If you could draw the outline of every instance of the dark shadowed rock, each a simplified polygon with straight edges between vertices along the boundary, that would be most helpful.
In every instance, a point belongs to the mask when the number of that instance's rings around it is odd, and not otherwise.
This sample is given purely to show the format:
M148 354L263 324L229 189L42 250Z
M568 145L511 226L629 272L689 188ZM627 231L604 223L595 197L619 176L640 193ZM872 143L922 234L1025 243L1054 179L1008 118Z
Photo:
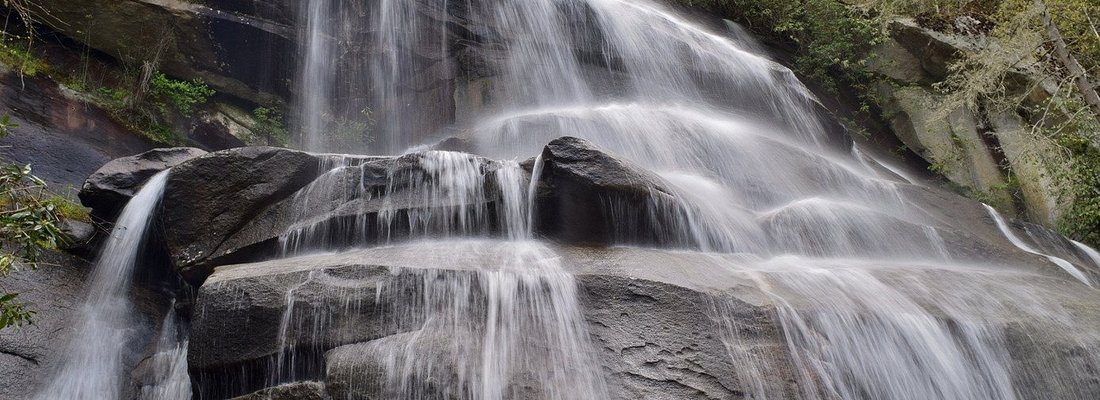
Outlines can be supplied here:
M181 147L173 148L154 149L137 155L112 160L88 177L79 194L82 203L104 218L113 219L148 179L159 172L175 166L193 158L206 154L202 149Z
M214 260L226 254L217 252L220 244L266 207L284 198L307 184L317 176L320 160L309 153L270 147L247 147L216 152L194 159L175 168L168 179L161 209L160 222L168 228L164 232L167 248L173 264L184 277L194 282L200 281L211 272Z
M660 178L630 163L603 152L586 140L573 137L563 137L551 141L542 151L543 171L539 178L540 189L537 201L539 217L537 228L540 233L569 242L608 244L623 239L612 225L613 212L624 210L630 212L648 209L658 202L665 201L671 203L672 196ZM651 241L655 229L652 221L642 220L628 239Z

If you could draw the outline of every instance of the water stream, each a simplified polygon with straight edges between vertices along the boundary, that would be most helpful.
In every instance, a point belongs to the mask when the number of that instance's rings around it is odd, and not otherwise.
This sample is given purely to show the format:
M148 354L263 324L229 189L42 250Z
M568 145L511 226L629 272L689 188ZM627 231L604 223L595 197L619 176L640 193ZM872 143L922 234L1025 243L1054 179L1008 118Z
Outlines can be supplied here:
M88 292L85 301L74 317L77 321L59 370L47 380L48 384L36 397L43 400L62 399L121 399L128 374L124 370L125 356L134 353L130 349L141 333L135 317L136 313L130 291L135 268L142 265L139 259L153 213L159 203L168 175L168 170L153 175L125 206L105 243L87 284ZM163 370L166 375L159 378L164 381L180 379L177 374L186 375L186 369L179 370L180 357L174 357ZM189 384L186 392L166 387L153 390L167 395L155 397L162 399L182 399L190 397ZM174 321L166 320L163 329L175 338ZM166 338L163 345L174 348L179 344ZM186 351L184 344L179 351ZM175 393L174 398L166 393Z

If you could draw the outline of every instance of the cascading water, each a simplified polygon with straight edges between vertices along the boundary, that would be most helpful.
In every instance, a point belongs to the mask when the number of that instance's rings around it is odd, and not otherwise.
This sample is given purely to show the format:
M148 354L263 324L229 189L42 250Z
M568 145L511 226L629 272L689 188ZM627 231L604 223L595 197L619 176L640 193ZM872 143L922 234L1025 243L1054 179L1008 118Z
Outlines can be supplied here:
M1020 249L1026 252L1044 257L1061 268L1067 273L1087 285L1092 286L1088 278L1081 270L1065 259L1055 256L1044 254L1033 248L1016 235L996 210L988 205L984 205L1000 230L1011 243Z
M392 292L419 291L420 301L392 304L411 329L357 349L384 360L384 384L376 394L386 398L454 397L487 399L510 398L518 386L536 387L534 398L608 398L618 395L603 378L588 342L572 277L557 265L552 251L532 236L535 196L544 161L539 155L529 176L515 160L536 156L548 141L564 135L577 136L653 172L675 200L654 200L646 210L615 209L616 238L628 246L638 219L654 215L671 222L669 243L697 251L737 255L726 270L747 274L772 303L785 340L799 397L810 399L1009 399L1027 396L1016 376L1046 376L1044 371L1014 372L1011 333L1021 325L1040 323L1056 334L1079 331L1072 313L1027 291L1027 279L1064 279L1065 275L1023 259L994 273L979 250L968 249L964 239L987 246L998 231L1023 252L1043 256L1088 286L1088 275L1065 258L1041 253L1019 239L993 210L994 228L961 226L911 199L915 180L837 139L844 133L829 123L813 95L785 68L757 53L761 47L699 27L653 2L642 0L387 0L366 13L331 15L349 4L312 2L307 16L310 38L327 43L307 49L302 94L307 114L321 115L330 82L357 79L327 66L334 53L320 26L337 17L339 26L370 25L376 42L369 85L381 139L375 150L392 152L458 139L482 155L510 161L494 162L457 152L411 152L388 164L365 158L340 163L295 195L297 221L281 239L284 255L388 243L407 238L438 241L472 236L494 240L512 257L476 274L417 272ZM724 340L750 398L783 398L786 389L767 380L783 361L743 352L730 304L713 304L712 314L730 333ZM320 332L321 328L301 329L292 317L296 293L289 291L272 385L295 378L282 367L298 340L290 332ZM1086 375L1057 377L1059 394L1084 394ZM452 113L456 126L438 126L437 114L417 107L438 103ZM315 214L321 202L340 204L341 218ZM319 128L305 129L303 143L318 143ZM1091 347L1099 339L1090 332L1079 339ZM536 376L513 376L518 364ZM439 356L455 371L440 371ZM1073 290L1092 290L1065 279ZM318 285L311 274L301 285Z
M169 171L165 170L153 176L127 204L121 213L96 263L88 284L87 298L75 317L78 321L63 359L62 366L38 395L38 399L122 399L125 381L123 356L137 333L134 308L129 293L135 267L139 264L142 246L155 209L159 202L166 183ZM167 375L159 378L168 381L186 380L186 369L179 364L163 369ZM167 320L162 329L171 339L163 339L165 347L176 347L174 321ZM189 399L189 391L164 388L154 389L158 393L175 393L177 396L156 396L162 399ZM176 356L174 363L178 364L183 358Z

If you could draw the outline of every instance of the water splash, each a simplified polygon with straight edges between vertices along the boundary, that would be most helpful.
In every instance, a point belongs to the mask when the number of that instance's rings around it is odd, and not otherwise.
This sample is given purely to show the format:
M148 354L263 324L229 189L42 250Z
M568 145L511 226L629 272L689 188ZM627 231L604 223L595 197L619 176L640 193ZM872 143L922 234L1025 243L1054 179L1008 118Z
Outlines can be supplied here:
M156 343L156 349L152 357L152 382L141 389L141 399L156 400L187 400L192 398L191 381L188 373L187 360L188 339L186 329L178 326L174 300L161 325L161 333Z

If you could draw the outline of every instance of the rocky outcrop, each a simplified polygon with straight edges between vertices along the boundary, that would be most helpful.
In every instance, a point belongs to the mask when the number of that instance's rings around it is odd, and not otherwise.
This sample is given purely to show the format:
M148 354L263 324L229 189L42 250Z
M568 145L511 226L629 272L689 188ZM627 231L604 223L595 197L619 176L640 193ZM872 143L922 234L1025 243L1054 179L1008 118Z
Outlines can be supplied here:
M173 228L165 231L165 240L173 265L187 278L201 280L207 273L212 261L230 252L218 248L228 237L242 227L263 208L288 196L307 184L318 175L319 159L307 153L271 147L249 147L211 153L177 166L169 176L162 202L161 224Z
M539 177L540 193L536 208L539 214L538 230L546 235L571 242L608 244L618 241L651 242L657 240L658 221L647 220L644 216L638 215L639 226L631 226L632 232L623 232L612 223L613 213L652 209L659 203L675 205L675 199L660 178L630 163L603 152L586 140L573 137L561 137L548 143L541 154L543 169Z
M164 233L168 252L176 268L188 279L199 284L217 265L251 260L282 251L334 249L400 240L412 233L497 235L505 228L500 226L502 195L497 174L504 164L468 154L440 152L416 153L398 157L340 157L258 147L221 151L196 158L174 168L167 185L160 218L161 225L174 227ZM603 152L582 139L564 138L551 142L543 151L543 170L539 178L537 229L540 235L575 243L651 243L663 241L662 229L670 229L672 222L654 220L659 213L645 212L656 207L679 207L677 202L658 177ZM638 223L625 230L611 224L612 213L639 209ZM508 183L525 186L525 182Z
M270 104L289 97L288 83L293 73L294 29L291 25L298 5L288 1L260 2L243 1L217 2L142 0L102 0L73 2L65 0L45 0L34 2L46 15L41 21L76 41L108 54L124 62L140 65L144 61L158 60L160 68L170 75L189 80L199 78L223 92L261 104Z
M434 347L455 345L454 337L430 339L441 332L417 332L417 297L423 295L424 276L450 276L454 279L493 279L478 272L490 270L510 256L511 245L489 242L461 242L446 244L411 244L362 250L337 255L314 256L222 267L204 283L197 300L190 357L192 369L211 371L200 376L212 377L276 357L284 343L292 343L298 357L327 365L326 385L334 398L376 398L387 357L423 348L417 360L431 366L429 375L415 377L432 383L430 387L462 390L451 384L458 372L447 367L453 360L434 358L451 352L426 351ZM709 292L735 283L731 275L704 276L698 273L716 265L711 257L637 249L591 249L564 247L555 249L567 271L576 272L587 321L600 357L623 392L615 398L662 398L672 392L694 398L736 398L744 390L724 347L722 325L699 307L722 300ZM766 326L766 309L758 304L761 294L745 288L740 312L758 338L753 351L781 354L782 340L774 326ZM307 357L303 353L324 354L324 360Z
M424 302L427 285L472 285L469 294L476 305L500 276L494 274L521 246L498 242L468 241L409 244L220 267L199 290L193 327L191 365L205 380L199 384L208 388L215 378L239 382L241 372L295 359L296 379L322 379L333 398L383 398L393 383L425 395L453 395L476 383L459 379L473 361L451 356L462 353L463 343L478 343L483 334L456 325L444 330L422 328L427 306L451 304ZM806 277L751 269L735 255L629 248L551 247L562 269L575 277L584 322L612 395L615 399L733 399L764 393L770 398L797 398L798 364L793 363L791 348L776 316L777 298L785 299L782 306L809 319L821 311L817 292L800 292L798 286ZM1018 281L1074 313L1091 309L1095 295L1063 293L1064 278L1041 277L1026 269L1001 269L997 273L933 270L891 264L875 270L871 282L920 282L912 287L892 285L895 295L931 304L954 304L936 294L959 285L981 287L991 294L1010 289ZM1099 344L1059 335L1031 335L1031 341L1013 342L1010 354L1037 354L1034 349L1052 347L1066 352L1085 351ZM1051 328L1039 315L1003 310L984 315L983 319L1011 321L1012 328L1032 333ZM1014 367L1013 380L1080 394L1100 390L1096 385L1062 388L1052 375ZM518 367L505 376L515 398L538 398L538 384L524 382L529 373ZM1064 364L1083 366L1096 362L1085 356ZM1089 316L1074 322L1083 328L1100 322ZM471 308L474 327L486 316ZM1030 365L1039 359L1011 360L1014 366ZM868 320L886 317L865 309ZM267 370L271 373L289 370L285 366ZM834 279L846 279L839 271ZM824 329L822 335L838 334Z
M19 126L0 140L0 156L4 161L21 165L31 165L34 174L48 183L50 191L72 198L87 177L114 158L129 156L152 149L156 144L151 140L118 123L108 112L87 102L45 76L23 76L0 64L0 115L8 115L12 124Z
M1004 212L1021 215L1047 226L1053 226L1066 208L1065 202L1058 201L1061 190L1052 183L1051 176L1068 172L1058 170L1066 166L1046 161L1059 159L1048 146L1029 135L1024 120L1013 113L994 113L962 107L944 109L946 96L938 93L934 85L948 79L950 64L964 56L998 44L985 37L943 33L922 27L912 20L898 20L891 24L889 38L874 51L876 58L871 68L884 79L876 88L883 105L883 115L889 122L896 136L909 148L929 163L934 171ZM1011 78L1004 82L1010 92L1021 94L1026 104L1041 105L1050 95L1049 78L1028 70L1028 61L1024 60L1010 72Z
M109 162L87 178L79 194L82 203L93 210L98 216L111 217L118 214L122 208L136 193L147 180L157 173L207 153L202 150L194 148L161 148L128 157L119 158Z

